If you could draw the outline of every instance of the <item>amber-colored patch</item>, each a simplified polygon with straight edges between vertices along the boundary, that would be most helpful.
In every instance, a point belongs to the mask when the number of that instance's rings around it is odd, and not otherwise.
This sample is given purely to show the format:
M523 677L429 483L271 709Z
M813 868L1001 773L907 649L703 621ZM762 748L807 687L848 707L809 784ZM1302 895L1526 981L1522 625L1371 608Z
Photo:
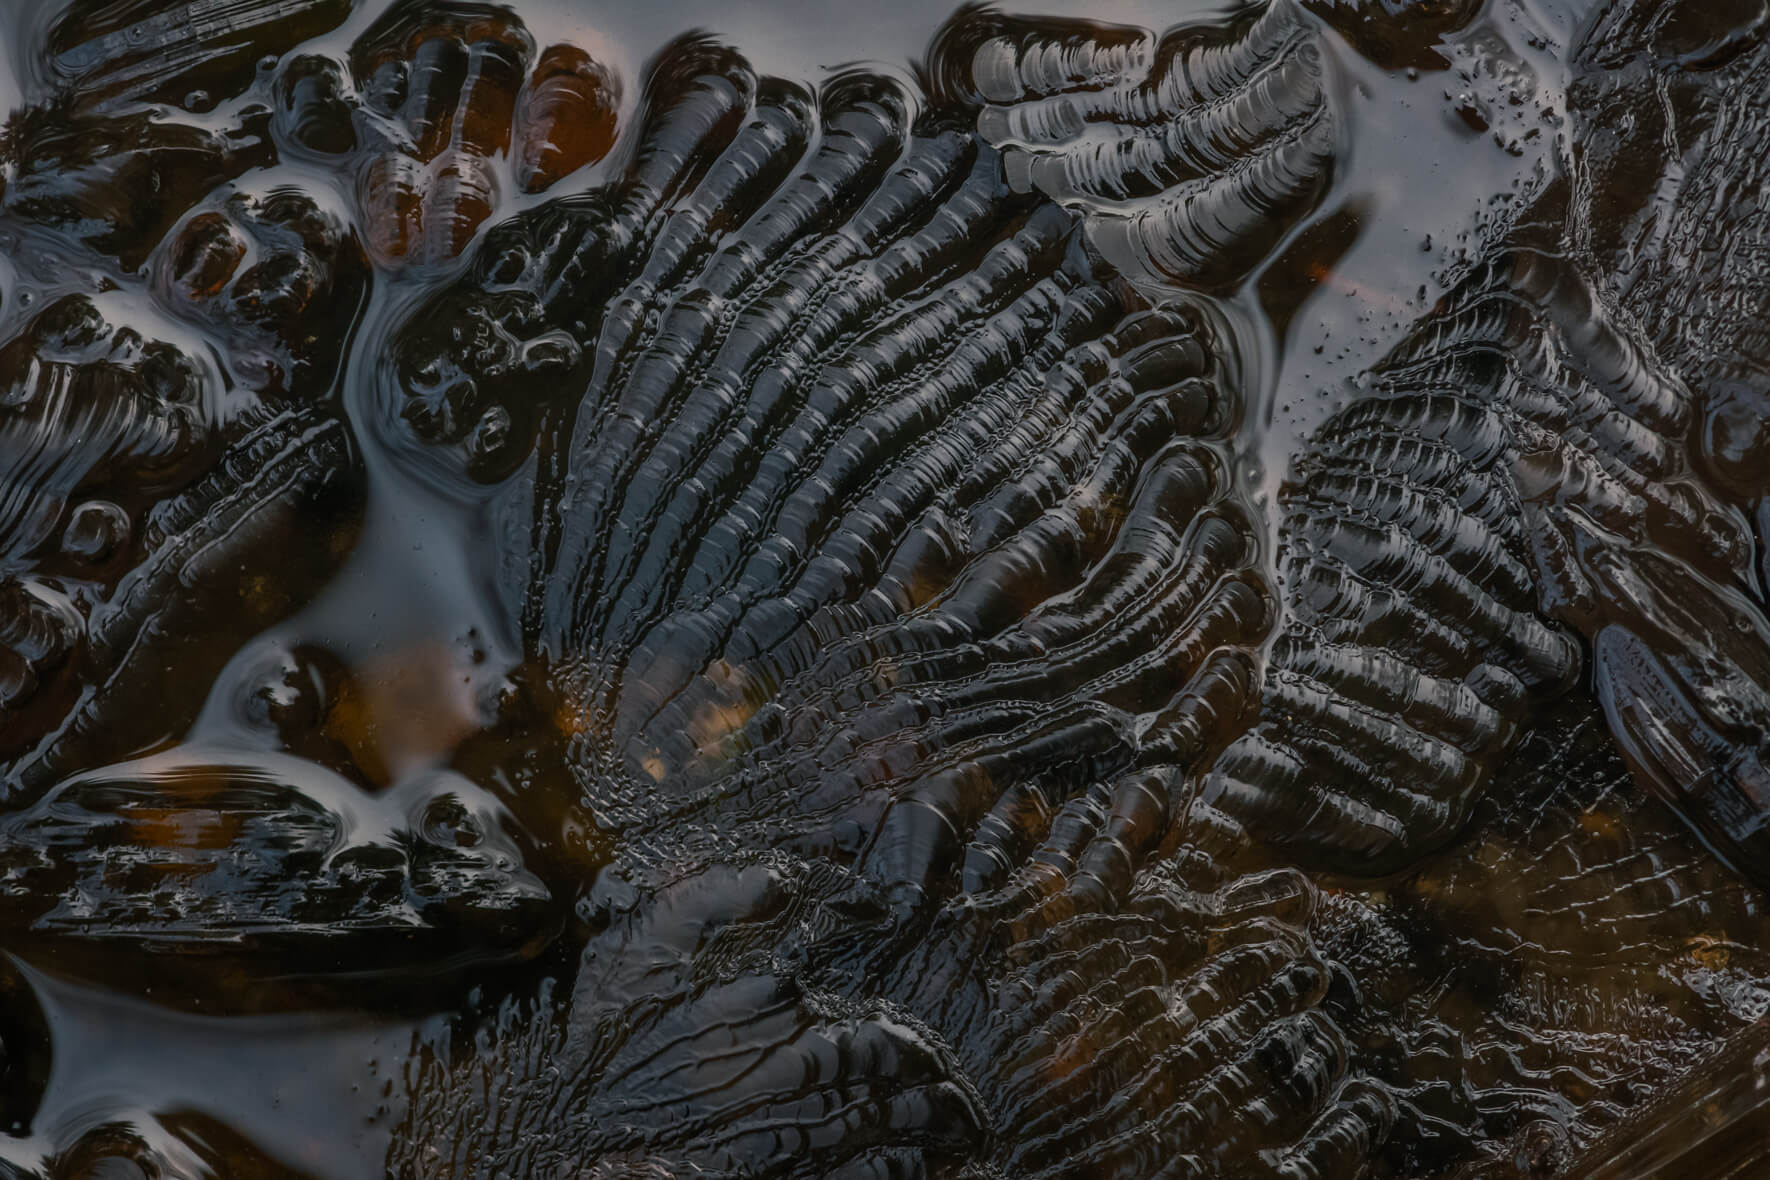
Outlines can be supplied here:
M482 724L464 653L442 642L426 641L372 658L344 683L323 727L327 735L347 746L361 771L377 785L387 785L411 769L443 761Z
M1686 943L1686 952L1691 961L1702 967L1712 970L1718 970L1726 967L1730 960L1730 945L1724 938L1708 934L1698 934L1689 938Z
M1614 814L1592 808L1581 812L1579 822L1582 830L1592 835L1610 839L1619 839L1623 834L1623 826Z

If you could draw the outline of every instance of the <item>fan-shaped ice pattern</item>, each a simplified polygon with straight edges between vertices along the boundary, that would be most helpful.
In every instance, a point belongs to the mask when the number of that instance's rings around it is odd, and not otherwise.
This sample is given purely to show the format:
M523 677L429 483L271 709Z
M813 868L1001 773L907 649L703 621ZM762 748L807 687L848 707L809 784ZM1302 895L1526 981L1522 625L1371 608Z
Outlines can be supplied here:
M1038 781L1057 803L1098 780L1193 764L1243 712L1267 609L1251 534L1208 437L1230 421L1234 404L1208 328L1185 307L1154 307L1079 257L1069 216L1001 189L997 157L960 130L910 123L907 99L884 78L846 77L821 98L748 74L736 59L707 58L721 73L682 75L679 95L656 96L654 121L617 193L521 219L489 238L471 288L419 313L404 364L450 372L434 401L407 403L420 426L477 416L521 454L540 414L548 453L508 488L504 502L528 643L552 676L547 712L565 730L588 814L616 828L706 832L720 844L798 848L863 861L869 874L919 891L956 871L964 848L1012 786ZM544 346L584 392L575 405L522 405L523 361ZM583 333L570 326L598 287L605 313ZM470 355L425 356L436 335ZM727 232L716 242L703 227L716 215Z
M506 7L402 0L315 42L346 13L326 0L78 3L53 28L38 92L0 137L7 239L50 259L44 311L8 307L0 436L29 461L0 469L0 688L8 942L93 975L120 961L183 964L191 1004L298 1005L271 977L371 969L397 1007L424 977L455 1001L458 958L544 958L477 977L494 990L409 1064L393 1175L1347 1176L1562 1173L1763 1008L1762 899L1677 823L1763 879L1770 649L1748 512L1764 527L1757 148L1765 18L1759 2L1606 5L1571 59L1569 161L1493 211L1505 244L1472 264L1291 463L1268 529L1239 491L1251 439L1229 293L1309 220L1360 130L1341 39L1386 67L1484 66L1517 15L1466 3L1280 0L1165 32L965 10L939 35L915 86L863 69L800 86L699 35L663 46L631 103L614 69L569 43L542 47ZM351 662L304 634L256 635L326 587L352 545L369 469L397 510L372 516L380 546L436 506L490 542L460 556L473 584L412 594L415 616L467 599L510 660L474 681L421 645ZM185 1112L104 1111L69 1132L31 1124L49 1070L0 978L0 1120L33 1138L0 1148L42 1172L274 1172L244 1136ZM1559 698L1604 719L1559 751ZM1656 1152L1688 1124L1652 1115Z
M755 75L729 51L690 41L658 64L628 174L601 191L525 215L490 234L467 282L415 314L397 359L408 420L441 441L493 420L521 471L500 490L512 604L546 682L537 704L561 734L583 817L618 841L602 887L675 929L684 895L717 907L754 888L773 916L728 937L767 968L641 1007L607 964L662 962L621 916L589 951L564 1031L514 1037L493 1052L525 1120L578 1092L565 1123L425 1154L489 1066L481 1060L427 1074L401 1161L458 1175L618 1150L650 1166L752 1172L796 1159L915 1175L922 1156L990 1159L1013 1174L1115 1173L1181 1154L1192 1174L1354 1174L1388 1124L1382 1089L1347 1075L1335 1028L1313 1010L1327 979L1293 924L1310 906L1308 886L1285 874L1200 893L1162 875L1154 851L1187 826L1187 771L1232 732L1246 710L1268 611L1252 538L1212 439L1234 418L1236 401L1213 331L1187 306L1154 306L1082 254L1072 216L1002 185L1000 157L881 78L850 73L816 95ZM749 1078L684 1096L686 1118L628 1122L626 1089L655 1070L625 1039L691 1052L676 1020L732 1026L721 1005L804 1005L840 1013L902 1012L940 1053L863 1091L823 1066L793 1070L797 1108L847 1110L851 1133L826 1140L807 1123L749 1130L783 1099ZM927 1074L979 1106L961 1117L877 1092ZM813 859L781 885L774 870L719 867L763 848ZM742 1063L777 1042L747 1007L735 1034ZM537 400L523 363L540 346L560 374ZM740 886L682 882L683 865L756 876ZM830 1029L813 1024L789 1052L821 1061ZM1140 1035L1163 1064L1138 1074L1122 1047ZM570 1062L585 1040L606 1047L602 1077ZM1213 1149L1201 1128L1223 1117L1247 1128ZM469 468L495 457L467 442Z
M1083 215L1095 248L1126 274L1202 288L1226 287L1252 271L1317 204L1332 174L1338 134L1326 56L1312 27L1290 0L1273 0L1228 23L1182 27L1161 37L1079 21L1016 20L989 13L964 18L944 35L951 53L973 53L969 81L982 107L978 133L1002 150L1008 179L1018 191L1039 191Z
M649 905L612 914L610 928L587 946L576 994L568 1004L506 1009L495 1035L462 1055L425 1048L411 1067L413 1106L390 1151L389 1174L463 1177L544 1174L571 1161L595 1160L608 1176L699 1173L782 1177L811 1169L896 1176L928 1154L958 1154L979 1132L976 1100L957 1079L949 1057L918 1027L880 1005L851 1004L808 988L769 962L767 935L779 936L783 918L798 899L792 878L781 868L716 866L662 891Z
M869 981L938 1030L951 1044L992 1114L991 1164L1007 1175L1136 1175L1168 1168L1180 1175L1352 1176L1360 1174L1388 1132L1395 1110L1383 1087L1353 1073L1339 1029L1319 1007L1329 984L1328 970L1302 935L1314 894L1302 878L1287 872L1248 875L1204 892L1188 885L1137 836L1154 835L1150 802L1124 791L1064 809L1007 885L954 900L928 927L903 930L866 958L835 957L836 975Z
M1258 832L1332 862L1373 868L1404 863L1451 836L1539 699L1569 686L1581 670L1576 635L1590 644L1597 690L1630 763L1753 871L1762 872L1757 823L1766 794L1762 747L1769 646L1761 607L1748 591L1751 541L1741 519L1692 461L1685 444L1703 405L1634 319L1597 280L1576 228L1625 195L1610 181L1585 187L1556 185L1522 218L1508 248L1475 269L1362 384L1367 395L1327 425L1298 460L1282 500L1280 575L1287 615L1267 675L1261 721L1213 767L1207 794Z
M1760 881L1769 873L1759 821L1770 786L1765 770L1770 631L1764 612L1766 509L1765 381L1770 380L1770 349L1763 338L1764 283L1754 276L1763 259L1762 156L1750 147L1764 121L1761 98L1770 69L1770 12L1752 0L1715 4L1622 4L1604 14L1579 52L1580 82L1570 106L1584 134L1575 165L1593 206L1586 220L1595 254L1617 302L1636 316L1660 353L1677 366L1691 390L1694 439L1702 473L1733 508L1754 515L1759 569L1753 573L1704 567L1695 578L1667 555L1646 553L1631 563L1595 545L1590 578L1603 599L1607 626L1595 637L1600 689L1632 765Z

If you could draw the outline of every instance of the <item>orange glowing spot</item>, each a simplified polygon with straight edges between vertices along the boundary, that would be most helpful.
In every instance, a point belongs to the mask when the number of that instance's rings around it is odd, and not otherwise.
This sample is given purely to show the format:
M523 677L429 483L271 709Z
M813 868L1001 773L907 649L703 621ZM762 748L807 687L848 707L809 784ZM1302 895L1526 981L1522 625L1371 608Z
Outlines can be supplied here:
M553 725L556 732L562 736L570 738L581 736L591 728L589 714L582 709L570 704L562 704L553 712Z
M1592 809L1581 812L1579 822L1582 830L1592 835L1615 839L1622 834L1622 826L1615 815Z
M1712 970L1718 970L1726 967L1730 959L1730 944L1724 939L1705 934L1698 934L1687 940L1686 947L1689 958L1699 966Z

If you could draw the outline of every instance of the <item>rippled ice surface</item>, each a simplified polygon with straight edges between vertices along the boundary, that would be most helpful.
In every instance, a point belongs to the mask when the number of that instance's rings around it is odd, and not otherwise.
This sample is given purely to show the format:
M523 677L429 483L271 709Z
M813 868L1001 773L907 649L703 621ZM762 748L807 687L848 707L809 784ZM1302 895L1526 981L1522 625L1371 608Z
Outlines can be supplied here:
M1761 0L1343 0L956 7L303 0L5 4L0 229L0 1174L34 1177L1756 1176L1762 1172L1770 720L1765 172L1770 16Z

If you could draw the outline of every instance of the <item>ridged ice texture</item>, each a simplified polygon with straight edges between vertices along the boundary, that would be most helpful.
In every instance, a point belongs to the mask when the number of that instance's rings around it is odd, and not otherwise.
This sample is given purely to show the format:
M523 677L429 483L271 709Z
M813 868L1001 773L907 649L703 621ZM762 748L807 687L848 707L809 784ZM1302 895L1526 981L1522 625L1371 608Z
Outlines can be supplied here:
M82 0L65 8L49 32L46 65L51 91L35 106L12 111L0 131L0 213L6 220L55 228L132 273L146 261L166 233L199 201L244 172L273 163L275 156L262 104L247 104L235 119L216 124L184 116L181 107L200 113L240 96L253 83L260 62L336 25L349 13L342 0L199 0L170 4L141 0Z
M146 102L205 110L248 89L264 56L282 54L299 42L333 28L350 14L350 0L113 0L77 0L64 10L49 34L49 65L54 77L74 95L75 108L83 113L114 114Z
M532 299L534 321L490 322L494 346L521 355L563 334L584 356L572 372L583 395L545 425L545 453L507 494L524 632L552 678L549 714L568 737L586 808L599 823L667 838L696 831L715 845L789 847L839 856L911 891L950 886L966 846L1013 786L1035 782L1059 802L1098 782L1192 763L1244 709L1252 679L1247 653L1268 615L1249 530L1216 451L1199 440L1224 425L1231 408L1206 330L1183 308L1155 307L1079 262L1068 214L1005 190L996 157L964 132L910 129L907 100L885 79L846 78L824 96L821 119L803 91L750 77L728 59L729 73L689 77L659 111L623 190L633 212L608 216L624 195L553 209L490 238L493 291L464 314L482 324L505 298ZM499 413L510 367L473 355L472 406ZM425 310L421 332L463 335ZM590 332L548 325L602 312Z
M446 958L511 949L538 933L548 892L526 869L496 801L458 775L440 773L411 780L396 790L371 797L344 779L293 757L218 752L212 761L183 751L71 777L34 805L0 817L0 892L6 899L4 925L13 940L76 939L130 954L256 956L268 963L287 955L285 971L315 974L341 953L365 963L389 957L396 965L428 938Z
M834 954L825 969L857 991L872 986L940 1032L991 1112L982 1157L1001 1174L1017 1176L1358 1176L1387 1135L1396 1112L1385 1088L1353 1070L1340 1030L1321 1008L1331 975L1303 934L1315 895L1305 880L1290 872L1248 874L1208 891L1187 885L1171 863L1151 855L1151 798L1122 791L1064 809L1007 885L956 899L925 927L908 927L861 955Z
M1162 866L1190 829L1186 774L1244 722L1270 606L1215 438L1236 412L1213 334L1189 308L1153 305L1086 259L1074 217L1040 195L1012 191L996 153L880 77L849 73L816 94L755 74L728 50L690 40L659 61L626 174L603 189L530 212L488 234L468 280L412 316L383 389L421 437L460 442L469 472L521 468L498 491L509 600L529 645L539 712L562 738L582 817L615 841L575 997L558 1018L524 1017L466 1062L426 1064L394 1153L394 1174L497 1175L596 1157L609 1175L701 1168L716 1174L913 1176L967 1159L1017 1175L1134 1174L1159 1162L1179 1175L1353 1175L1389 1125L1383 1091L1349 1074L1335 1028L1316 1011L1327 977L1298 931L1312 894L1291 874L1192 889ZM694 967L702 940L731 948Z
M1542 737L1528 744L1507 789L1481 804L1471 840L1440 856L1395 893L1444 929L1447 943L1465 953L1549 965L1559 972L1609 972L1616 980L1631 973L1658 974L1672 967L1762 959L1770 922L1762 890L1735 874L1704 848L1665 806L1631 778L1596 724L1572 731L1558 750Z
M1665 1176L1702 1175L1724 1180L1746 1180L1770 1166L1770 1112L1763 1082L1770 1023L1762 1019L1701 1060L1680 1084L1659 1093L1614 1134L1595 1145L1570 1166L1567 1173L1597 1180L1628 1180L1650 1168Z
M1770 235L1757 202L1750 195L1770 184L1770 163L1749 148L1763 126L1763 111L1726 98L1742 94L1757 95L1770 77L1770 55L1759 49L1734 69L1728 85L1697 114L1713 120L1674 201L1649 274L1624 298L1638 310L1664 348L1680 358L1701 393L1703 454L1720 479L1745 502L1770 491L1770 403L1763 395L1770 369L1770 336L1766 336L1764 283L1751 266L1770 252Z
M1454 1176L1494 1178L1530 1174L1585 1176L1568 1162L1593 1138L1609 1130L1619 1142L1642 1125L1641 1105L1759 1017L1770 960L1763 952L1766 914L1760 890L1727 871L1627 770L1590 701L1541 718L1472 818L1469 836L1363 899L1341 894L1319 910L1311 933L1339 979L1325 1008L1342 1028L1352 1068L1371 1072L1391 1088L1399 1105L1392 1145L1406 1157L1400 1174L1436 1174L1461 1161L1479 1162Z
M203 367L173 343L146 337L140 330L119 322L121 306L114 300L69 294L43 309L0 348L0 529L0 556L15 561L36 552L53 539L74 495L84 486L114 484L144 493L194 475L217 428L218 407Z
M347 157L352 173L359 229L371 259L384 270L446 263L458 257L498 206L512 180L520 192L536 193L603 157L613 146L621 92L619 77L577 47L560 44L539 51L518 16L504 8L472 3L404 3L397 4L352 44L347 72L333 60L304 54L284 62L276 84L278 137L290 150Z
M931 929L896 929L910 957L888 965L877 936L891 928L880 903L846 873L770 857L709 866L637 901L613 905L587 949L572 998L507 1009L470 1047L422 1046L407 1073L411 1111L395 1136L388 1169L393 1176L549 1175L569 1161L597 1159L600 1175L867 1176L990 1175L1355 1176L1393 1113L1382 1087L1346 1077L1339 1034L1317 1009L1328 975L1299 932L1313 893L1292 873L1250 878L1204 893L1155 874L1120 892L1117 915L1065 893L1058 859L986 905L954 907ZM881 961L860 966L831 948L868 945Z
M1599 642L1599 660L1615 673L1601 682L1608 708L1637 736L1624 747L1637 768L1758 879L1770 879L1770 853L1762 823L1770 804L1770 630L1762 609L1761 579L1770 573L1770 511L1763 496L1770 487L1769 339L1764 332L1765 285L1758 274L1767 246L1760 193L1766 180L1764 155L1756 149L1765 121L1762 97L1770 72L1763 7L1751 3L1619 5L1596 26L1578 55L1580 79L1571 108L1583 126L1617 129L1590 136L1577 162L1592 199L1592 240L1622 303L1638 315L1658 347L1681 367L1694 393L1696 437L1704 470L1732 503L1754 516L1760 579L1736 578L1693 590L1677 568L1656 561L1634 571L1622 593L1637 603Z
M0 714L12 727L26 725L31 712L43 711L42 701L64 675L81 639L82 618L75 604L57 588L31 578L10 575L0 582Z
M1770 699L1770 624L1761 601L1737 588L1747 579L1725 582L1710 579L1665 554L1593 547L1581 553L1604 612L1593 639L1593 674L1598 695L1623 753L1640 778L1675 806L1726 857L1761 884L1770 881Z
M555 1001L547 988L531 1005L510 1005L468 1045L422 1045L405 1070L411 1106L391 1145L387 1171L394 1177L482 1177L551 1174L590 1162L589 1176L923 1174L922 1154L955 1155L978 1133L977 1099L957 1081L951 1059L923 1029L879 1004L857 1004L809 988L771 961L769 951L802 901L792 866L780 862L715 866L610 917L610 926L587 946L574 996Z
M399 335L386 398L438 463L498 484L495 577L531 658L518 675L548 729L519 737L564 764L488 775L528 819L554 820L558 768L577 813L534 827L584 881L574 996L510 1015L474 1049L419 1058L396 1174L995 1174L1357 1175L1390 1134L1375 1171L1412 1175L1436 1143L1516 1137L1536 1164L1621 1116L1762 1001L1761 907L1608 766L1567 768L1591 793L1515 794L1501 763L1588 653L1596 701L1641 778L1761 877L1770 646L1739 520L1700 479L1743 506L1759 495L1756 94L1761 3L1612 5L1581 62L1574 195L1474 272L1316 441L1282 496L1276 612L1222 458L1239 415L1220 343L1187 306L1154 306L1113 274L1216 288L1233 284L1312 209L1332 160L1323 57L1292 7L1260 7L1221 36L963 18L927 109L888 81L852 73L812 95L697 39L669 48L599 185L493 230L467 277ZM240 941L261 973L267 944L325 940L302 891L338 889L359 933L487 920L500 941L531 929L486 901L471 812L406 790L370 800L326 773L267 756L67 775L182 734L222 662L326 581L346 552L362 486L345 428L312 406L348 336L352 262L341 223L307 205L196 204L276 153L339 162L379 266L447 264L497 215L501 184L536 192L610 152L621 107L612 75L571 46L535 51L510 14L488 6L402 4L340 60L288 59L233 133L139 108L138 62L163 61L153 94L173 96L191 26L148 26L160 49L70 67L58 102L8 126L6 213L152 271L159 299L212 337L224 375L274 404L247 411L216 475L158 509L78 476L0 592L0 701L82 693L74 717L23 758L5 829L40 932L69 941ZM1364 893L1343 878L1320 899L1291 872L1238 874L1223 812L1310 862L1384 870L1444 841L1497 773L1467 844ZM51 1173L173 1169L121 1121L57 1146ZM308 715L230 733L356 775L357 747ZM222 1175L266 1172L200 1119L168 1114L164 1129ZM146 502L186 481L152 406L107 424L173 464ZM96 351L52 379L132 388L135 362ZM1463 4L1319 1L1318 12L1462 18ZM255 251L273 262L269 315L251 279ZM271 5L241 0L238 27L274 26ZM313 839L344 846L313 872Z
M47 105L14 112L0 130L0 165L4 170L4 192L0 196L0 211L8 220L55 229L113 260L126 272L140 267L170 228L200 199L251 168L268 165L273 158L261 116L251 116L244 127L221 130L159 117L151 110L134 107L116 115L73 114L74 100L64 95Z
M621 92L618 76L576 46L556 45L541 51L517 104L512 158L516 168L516 181L525 193L542 192L578 169L605 156L613 146Z
M1370 869L1403 863L1451 837L1537 701L1568 688L1581 672L1580 634L1596 643L1599 692L1616 691L1611 720L1621 740L1646 742L1649 757L1674 758L1692 738L1665 735L1629 710L1659 688L1653 664L1624 665L1638 641L1665 660L1728 664L1702 626L1741 603L1717 581L1738 576L1750 547L1735 518L1692 476L1681 445L1692 413L1690 392L1595 289L1578 264L1551 250L1520 243L1479 267L1363 383L1368 393L1324 427L1298 462L1281 499L1279 568L1286 614L1265 680L1261 719L1213 766L1206 795L1262 833L1323 860ZM1740 685L1762 684L1749 641ZM1659 613L1667 595L1685 598L1681 612ZM1686 706L1691 713L1716 706L1705 697Z
M68 295L45 307L0 348L0 569L0 750L0 758L14 755L66 711L75 692L84 636L81 585L111 577L134 532L131 511L102 495L124 496L132 509L198 474L212 452L218 410L204 369L182 349L115 322L121 309L115 299Z
M1766 300L1758 267L1770 245L1758 195L1770 180L1770 166L1756 148L1765 120L1761 96L1770 73L1761 5L1730 3L1616 6L1592 31L1579 53L1580 79L1571 112L1586 126L1606 130L1585 138L1577 163L1595 195L1591 234L1623 303L1636 313L1662 352L1677 362L1696 393L1702 415L1700 441L1709 469L1742 504L1757 500L1770 485L1770 405L1763 393L1770 370L1770 338L1763 329Z
M410 6L412 19L385 20L352 49L352 67L366 89L366 150L356 176L356 194L365 241L371 257L381 266L448 260L457 256L493 209L496 197L492 160L508 148L517 91L522 85L524 63L533 51L533 43L517 20L489 21L476 9L462 9L459 24L445 8L431 24L432 13Z
M987 104L978 117L979 134L1003 151L1008 178L1017 189L1041 192L1083 215L1093 245L1125 274L1201 288L1227 287L1254 270L1289 231L1314 210L1332 174L1337 138L1336 117L1329 100L1328 62L1315 34L1291 0L1271 0L1231 23L1177 29L1160 38L1082 21L1017 21L987 12L964 18L944 36L956 52L974 45L971 75L977 97Z
M72 772L117 759L182 730L195 718L208 685L243 641L290 612L327 579L350 550L362 506L362 469L344 423L325 413L303 408L266 416L220 456L211 471L148 510L126 552L124 571L88 609L70 658L76 696L42 729L27 734L33 746L13 759L3 778L8 802L29 801Z

